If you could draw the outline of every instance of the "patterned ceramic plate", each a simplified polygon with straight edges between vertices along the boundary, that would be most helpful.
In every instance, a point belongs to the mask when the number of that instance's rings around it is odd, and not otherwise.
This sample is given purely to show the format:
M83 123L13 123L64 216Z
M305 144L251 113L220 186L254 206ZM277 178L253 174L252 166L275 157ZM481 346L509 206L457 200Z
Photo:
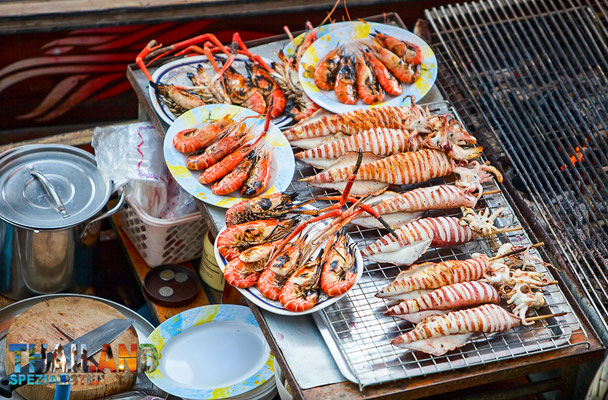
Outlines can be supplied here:
M261 294L256 285L253 286L245 289L238 289L244 296L259 307L276 314L292 316L304 315L314 313L331 305L343 298L348 292L336 297L330 297L322 293L317 304L309 310L301 312L293 312L285 309L279 301L269 300ZM362 275L364 265L360 251L352 239L349 236L349 245L353 246L355 253L355 266L357 273L356 279L353 286L354 288ZM214 247L214 252L218 265L223 272L227 263L226 259L220 254L217 248L217 241L218 233ZM324 221L317 226L323 226L328 223ZM226 228L225 226L220 232L220 235Z
M254 317L249 308L235 305L210 305L196 308L185 311L165 321L152 332L145 342L155 345L160 355L159 365L155 371L146 374L154 384L164 391L181 398L196 399L222 399L232 397L254 390L274 376L274 359Z
M190 110L178 117L171 125L165 136L163 148L165 159L169 170L175 179L182 188L203 202L217 206L227 208L243 200L237 191L225 196L219 196L211 193L211 185L202 185L198 180L201 171L192 171L186 168L186 162L188 155L177 151L173 145L173 137L179 132L185 129L202 127L210 122L216 121L227 115L234 115L237 120L247 116L260 115L248 109L232 105L219 104L217 105L207 105ZM287 189L293 177L295 166L293 152L287 140L278 128L271 123L264 139L268 148L272 148L271 163L270 162L271 173L270 182L265 194L269 194ZM264 123L264 119L251 118L244 121L247 126L255 125L252 133L261 133Z
M203 65L205 69L210 76L214 76L215 72L213 69L206 56L195 56L193 57L181 58L163 65L156 70L152 76L154 82L158 82L166 84L172 84L189 87L194 85L186 75L191 72L195 73L198 65ZM152 105L158 114L170 126L177 117L171 112L155 89L149 85L148 90ZM293 117L284 112L271 121L279 128L286 128L294 123ZM238 55L235 59L232 65L237 71L247 77L248 75L245 64L248 58L242 55ZM224 58L224 55L217 55L218 58ZM266 63L270 64L269 60L263 59Z
M332 31L340 29L349 26L350 22L346 21L347 22L336 22L332 24L323 25L317 28L317 39ZM295 49L304 39L306 31L294 38L294 42L288 41L283 49L284 55L291 56L295 54Z
M331 31L313 43L302 57L298 70L300 81L307 95L320 106L335 113L342 113L359 109L387 105L401 105L407 96L413 96L415 101L419 100L430 91L435 82L438 70L436 57L429 45L413 33L394 26L375 23L356 21L341 29ZM325 91L318 88L314 82L313 76L317 63L330 51L340 45L367 38L374 32L380 32L417 45L422 50L423 58L421 67L422 73L418 80L411 84L402 84L403 92L400 96L393 96L386 94L384 102L368 105L359 100L356 105L347 105L338 101L333 91Z

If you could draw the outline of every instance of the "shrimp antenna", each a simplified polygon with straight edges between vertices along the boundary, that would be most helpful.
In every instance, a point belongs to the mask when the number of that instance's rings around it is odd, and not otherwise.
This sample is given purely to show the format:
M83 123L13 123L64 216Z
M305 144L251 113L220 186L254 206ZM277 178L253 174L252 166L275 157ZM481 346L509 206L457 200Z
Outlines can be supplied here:
M319 25L320 26L324 24L331 16L334 12L339 4L341 0L336 0L336 1L333 7L328 13L326 17L322 21Z
M351 20L347 7L346 0L343 1L345 11L348 19L350 22Z

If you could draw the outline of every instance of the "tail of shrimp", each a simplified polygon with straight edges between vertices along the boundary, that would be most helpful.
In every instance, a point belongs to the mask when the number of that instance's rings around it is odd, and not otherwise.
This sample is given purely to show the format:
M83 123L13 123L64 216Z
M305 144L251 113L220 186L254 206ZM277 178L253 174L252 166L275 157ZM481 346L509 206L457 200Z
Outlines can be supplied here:
M260 272L253 269L238 258L237 256L227 264L224 270L224 276L227 282L231 285L238 288L246 288L254 285L259 280Z

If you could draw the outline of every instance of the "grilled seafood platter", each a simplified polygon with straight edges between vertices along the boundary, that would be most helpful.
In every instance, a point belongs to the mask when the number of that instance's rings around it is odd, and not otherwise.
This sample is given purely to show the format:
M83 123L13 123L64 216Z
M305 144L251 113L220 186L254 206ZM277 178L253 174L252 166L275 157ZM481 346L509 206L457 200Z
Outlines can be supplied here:
M222 207L229 207L243 199L286 189L290 184L295 167L292 150L280 131L270 123L270 119L244 108L232 105L217 104L200 107L189 111L181 116L172 124L165 137L163 149L168 168L177 182L188 192L202 201Z
M389 25L359 21L349 23L346 27L330 31L321 39L314 42L301 58L298 73L303 86L309 97L322 107L334 112L343 112L367 107L371 105L400 105L409 94L419 101L433 85L437 75L437 61L430 47L421 39L409 31Z
M363 272L363 262L360 251L344 228L359 211L356 205L344 211L336 209L328 210L318 210L306 205L306 202L295 202L295 194L274 193L238 203L229 209L226 216L227 225L217 236L215 245L216 259L228 284L238 288L246 297L260 307L272 312L284 315L300 315L315 312L331 305L344 296L357 282Z

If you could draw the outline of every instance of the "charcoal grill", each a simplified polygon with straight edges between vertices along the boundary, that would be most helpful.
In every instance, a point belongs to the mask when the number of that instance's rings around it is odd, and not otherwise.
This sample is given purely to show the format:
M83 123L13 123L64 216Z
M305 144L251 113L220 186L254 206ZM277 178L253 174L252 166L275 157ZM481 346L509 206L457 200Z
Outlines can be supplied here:
M606 345L608 341L608 118L608 59L607 4L596 1L499 0L494 2L468 3L426 10L425 14L433 31L433 45L440 63L439 88L455 107L470 130L485 142L486 153L507 172L519 192L507 182L507 187L538 235L546 242L561 268L560 276L571 290L584 296L576 296Z

